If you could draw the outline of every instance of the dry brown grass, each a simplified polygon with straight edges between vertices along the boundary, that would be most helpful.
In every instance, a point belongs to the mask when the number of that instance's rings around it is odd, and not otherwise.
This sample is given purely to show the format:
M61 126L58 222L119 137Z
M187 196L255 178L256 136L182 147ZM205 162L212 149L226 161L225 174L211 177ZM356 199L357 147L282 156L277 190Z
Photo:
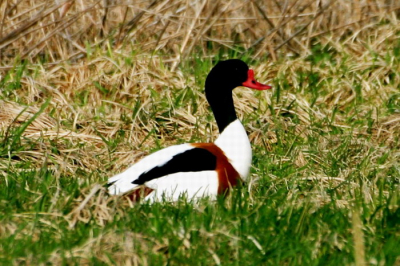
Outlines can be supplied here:
M310 163L323 166L332 150L341 145L345 136L354 136L349 145L356 148L361 155L355 154L345 170L334 176L329 176L320 169L305 169L301 179L319 182L320 186L314 190L316 200L323 205L330 197L321 187L340 185L356 171L354 165L362 162L365 153L375 162L391 149L399 150L400 114L398 110L389 115L380 111L391 97L399 93L400 81L400 67L397 60L387 58L399 43L400 17L400 3L391 0L337 1L186 1L178 0L150 1L41 1L7 1L0 2L0 80L7 79L0 98L0 130L2 137L24 123L36 114L46 99L51 98L50 104L25 130L21 139L21 146L31 147L13 156L0 158L0 176L6 177L9 170L17 171L20 162L29 162L33 169L39 169L44 165L53 170L56 176L79 177L98 172L97 180L102 180L124 169L156 147L158 142L162 147L177 143L177 139L187 141L195 134L203 141L212 141L217 133L214 121L207 119L209 109L198 81L186 73L196 60L215 59L221 50L235 49L256 60L255 71L259 80L269 82L282 89L279 103L269 91L258 97L250 90L236 90L235 101L239 117L244 118L255 112L259 117L246 123L251 141L256 146L265 146L264 155L273 157L274 163L291 162L300 168ZM153 247L160 250L168 242L156 243L142 235L110 232L94 238L72 250L69 256L82 258L82 263L87 263L93 252L105 263L113 263L102 253L102 249L116 249L121 262L132 265L147 264L145 258L136 256L131 247L138 244L143 251ZM91 220L102 226L129 207L130 202L105 197L105 190L95 185L81 190L81 194L74 202L75 208L66 215L53 213L72 228L79 222L86 223ZM310 147L299 145L285 155L276 159L272 153L279 137L276 129L295 134L299 139L318 138L318 153L310 153ZM196 112L188 105L177 107L174 103L174 94L187 87L192 88L198 107ZM320 64L314 64L307 59L318 44L334 51L333 60ZM389 169L398 163L400 152L392 152L387 161L379 166L366 165L361 174L365 176L376 167ZM19 87L7 88L7 84L17 81L16 71L23 59L27 63ZM319 84L312 84L309 79L300 83L299 73L312 72L319 76ZM350 118L362 120L370 112L372 118L370 127L365 124L354 128ZM0 234L12 234L18 227L13 223L0 226ZM314 104L310 101L313 87L322 84L322 88ZM364 189L366 194L376 193L373 180L368 180ZM331 125L344 130L344 135L330 135ZM50 260L59 263L59 251L55 250ZM340 199L337 204L348 207L350 199ZM167 103L166 107L158 110L155 106ZM50 223L51 217L43 218L43 223ZM119 139L114 146L108 143L115 139ZM154 137L146 138L154 130ZM135 114L136 103L140 103ZM273 173L266 173L273 179Z
M213 57L216 51L222 47L251 49L254 58L269 58L271 62L286 56L286 61L278 64L262 62L255 70L260 80L268 81L278 76L285 77L292 90L282 95L284 101L274 107L276 113L293 113L301 122L294 125L299 136L304 137L310 134L310 116L322 120L331 116L333 108L344 109L355 99L354 84L360 84L362 97L369 100L364 112L371 111L370 103L379 106L395 93L400 81L398 64L385 60L386 53L397 40L399 6L393 1L292 1L263 3L259 1L200 2L178 1L141 2L133 4L128 1L116 4L109 1L47 1L39 4L34 1L3 1L0 6L0 13L4 14L0 30L0 43L1 77L5 77L17 58L35 63L43 57L47 63L27 65L29 74L21 77L21 88L7 93L15 102L3 102L0 115L3 130L20 123L37 111L47 97L52 97L50 107L28 127L24 134L27 138L43 139L43 145L21 155L23 160L33 160L38 168L49 155L62 166L63 174L73 175L77 168L100 169L103 162L109 160L109 151L102 138L113 139L121 128L130 132L122 145L115 148L114 153L118 160L108 166L107 171L119 171L144 154L136 148L154 128L161 128L154 118L166 121L158 133L160 139L165 145L176 140L167 134L178 125L182 134L193 135L199 115L207 112L207 105L197 85L176 69L180 61L187 59L197 52L202 57ZM336 50L337 65L327 65L314 69L329 88L317 99L317 105L311 107L306 95L309 88L299 83L297 73L311 69L311 64L304 60L317 42ZM250 113L257 108L264 110L260 122L274 126L268 106L272 102L268 96L261 102L248 91L241 91L236 99L239 116ZM373 133L378 143L396 143L399 124L398 114L393 114L389 119L376 114ZM187 86L198 89L196 93L202 99L196 114L188 107L174 109L170 92ZM160 93L159 99L169 99L174 113L167 117L160 113L151 118L143 120L146 114L151 114L153 103L148 87ZM256 144L277 142L272 130L266 137L257 126L249 123L250 139ZM121 120L121 114L130 113L137 101L141 101L140 112L145 115L136 115L127 126ZM212 140L209 130L210 123L201 118L198 122L205 140ZM61 138L69 144L56 144L59 154L55 155L50 152L50 141ZM346 117L336 114L334 124L347 128ZM342 60L349 60L347 73L340 70ZM305 165L304 154L299 150L298 165ZM282 121L284 127L293 124L290 119ZM290 110L283 103L294 103L295 108ZM105 94L94 85L99 85L110 92ZM143 148L154 145L148 139ZM367 134L365 130L359 129L355 134ZM28 104L26 111L24 106L16 102ZM212 49L207 48L210 42L214 45ZM371 51L378 54L372 59ZM124 58L132 58L132 64ZM83 97L85 102L77 103Z
M114 2L110 1L57 1L49 0L39 3L35 1L3 1L0 6L0 11L3 15L0 30L0 57L3 68L13 62L16 57L36 60L44 55L48 62L56 63L67 60L77 61L88 53L88 47L98 47L115 51L138 51L150 53L156 52L167 55L162 61L172 63L172 70L183 59L200 50L203 55L213 57L216 50L207 48L208 43L212 42L216 47L241 47L254 49L254 57L269 55L274 61L282 55L290 54L303 55L309 53L313 43L317 41L330 44L346 50L350 54L361 55L370 48L380 50L376 46L395 35L395 27L400 8L396 1L383 0L353 1L272 1L268 2L256 1L232 1L196 2L177 0L131 2L127 1ZM389 22L383 35L377 31L376 24L384 21Z

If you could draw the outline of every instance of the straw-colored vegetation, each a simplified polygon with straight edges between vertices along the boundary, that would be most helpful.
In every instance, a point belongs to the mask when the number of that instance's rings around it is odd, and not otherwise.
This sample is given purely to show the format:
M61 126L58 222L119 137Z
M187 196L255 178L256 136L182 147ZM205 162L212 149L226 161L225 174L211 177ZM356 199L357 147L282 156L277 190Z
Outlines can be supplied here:
M4 264L123 264L132 265L193 264L212 265L313 264L400 265L400 212L399 206L400 154L400 2L392 0L280 1L187 1L177 0L151 1L7 0L0 2L0 248L0 262ZM108 177L121 171L148 153L176 143L213 141L217 135L215 123L203 93L205 76L216 61L233 57L241 58L254 68L257 79L274 86L272 91L256 92L246 89L235 89L235 101L238 114L247 129L253 146L254 156L251 182L215 202L137 205L124 198L108 196L103 186Z

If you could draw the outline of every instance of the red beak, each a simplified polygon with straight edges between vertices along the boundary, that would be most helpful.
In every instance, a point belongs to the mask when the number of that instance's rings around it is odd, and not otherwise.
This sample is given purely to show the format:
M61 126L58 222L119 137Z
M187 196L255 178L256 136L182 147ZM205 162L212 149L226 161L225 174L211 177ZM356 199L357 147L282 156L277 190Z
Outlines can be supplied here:
M268 85L263 84L258 82L254 79L254 71L251 69L249 69L248 72L248 78L244 83L243 81L242 86L258 90L264 90L271 89L272 87Z

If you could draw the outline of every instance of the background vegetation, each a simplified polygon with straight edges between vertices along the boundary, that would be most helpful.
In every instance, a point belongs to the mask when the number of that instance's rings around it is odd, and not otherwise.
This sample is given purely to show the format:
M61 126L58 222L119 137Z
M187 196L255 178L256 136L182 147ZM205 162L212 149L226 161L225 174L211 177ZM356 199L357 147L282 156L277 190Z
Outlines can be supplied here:
M84 1L78 0L60 1L4 0L0 5L0 263L7 265L69 264L178 265L400 265L399 187L400 179L400 4L394 0L368 0L204 1L163 0L157 1ZM259 80L273 85L273 91L257 92L246 89L236 89L235 100L238 114L248 130L254 153L251 181L233 191L229 197L212 202L205 200L197 204L185 203L133 204L126 198L108 196L103 186L108 177L123 170L144 155L169 145L186 142L213 141L217 135L216 124L203 94L205 76L216 61L228 58L241 58L252 66Z

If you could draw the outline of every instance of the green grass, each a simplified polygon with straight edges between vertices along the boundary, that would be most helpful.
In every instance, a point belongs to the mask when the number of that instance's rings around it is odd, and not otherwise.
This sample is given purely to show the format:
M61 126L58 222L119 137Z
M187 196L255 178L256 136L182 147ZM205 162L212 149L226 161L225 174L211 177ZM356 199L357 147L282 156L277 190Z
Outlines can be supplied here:
M30 161L20 159L21 153L40 144L44 139L22 141L24 131L50 103L44 103L42 109L18 127L10 127L2 136L2 161L5 166L9 160L9 168L5 170L0 193L1 222L0 240L2 251L0 261L3 265L18 264L111 264L129 261L141 264L205 265L345 265L357 263L355 257L359 250L355 250L355 227L362 226L361 244L367 263L373 265L397 265L399 261L400 218L399 199L399 170L397 162L386 168L389 158L398 154L398 145L391 149L380 144L371 147L370 136L355 135L356 130L368 124L369 111L359 118L347 117L359 109L368 108L368 99L355 99L342 110L335 110L331 115L321 119L312 115L310 124L299 131L300 120L298 112L288 112L301 108L284 97L289 89L289 85L279 86L290 81L281 76L275 83L276 90L271 94L272 104L265 109L262 99L258 110L244 116L245 124L258 125L265 137L271 130L276 136L276 141L268 145L264 142L254 145L254 166L252 173L258 176L257 182L234 190L229 197L212 202L205 200L197 204L184 202L129 205L124 198L108 198L101 188L80 211L75 210L96 183L106 180L105 168L95 172L80 168L74 177L57 173L58 162L52 163L50 154L35 171ZM200 95L188 89L172 89L171 102L154 91L151 95L154 105L149 118L134 105L131 112L120 116L123 122L129 126L135 116L150 120L173 115L173 108L192 106L195 114ZM304 90L318 85L318 91L298 91L312 103L320 108L315 100L329 85L319 82L318 73L299 72L298 77ZM166 134L180 143L185 135L176 128L167 128L162 118L158 120L157 126L146 138L151 139L157 150L165 145L159 136ZM107 147L110 160L119 145L123 144L127 132L122 130L115 137L108 139L96 131ZM271 115L272 123L267 125L259 121L263 110L275 110ZM335 126L335 112L339 112L348 127ZM302 164L295 163L300 153L308 159ZM380 111L387 114L393 111L392 103ZM203 141L204 137L194 134L190 141ZM206 68L200 65L197 71L204 75ZM360 216L359 224L352 218L355 213ZM49 153L57 153L57 143ZM75 148L72 143L66 142L67 148ZM49 164L56 164L56 169L49 168ZM209 116L198 119L210 121ZM289 110L276 112L279 108ZM10 164L11 159L19 164Z
M371 49L361 57L344 51L344 44L324 45L316 41L308 52L271 63L266 60L252 60L251 51L235 45L232 49L220 49L217 53L211 44L207 53L216 52L215 57L209 59L200 47L183 61L176 72L171 72L168 65L150 60L151 55L132 52L126 54L93 48L87 43L87 57L76 63L62 63L58 69L25 61L18 62L2 77L0 101L8 106L0 111L0 264L5 265L125 265L400 265L400 144L399 140L400 124L400 46L397 41L384 51ZM237 109L252 141L253 163L250 182L233 190L229 196L213 201L205 199L195 204L182 200L176 203L134 204L124 197L110 197L102 186L110 176L123 170L143 155L170 145L187 142L202 142L216 139L216 124L203 95L203 85L207 73L217 59L240 56L255 67L257 77L272 83L273 91L256 92L241 88L235 91Z
M180 202L174 204L166 203L150 205L145 204L117 210L118 200L108 204L113 217L104 224L99 224L101 218L91 214L71 228L64 217L74 206L74 202L65 198L79 194L79 185L73 180L56 184L56 178L49 172L26 172L17 176L9 176L7 188L3 186L1 203L3 212L1 216L3 227L1 245L6 252L1 256L1 263L5 265L26 260L33 264L49 262L56 257L59 263L71 264L84 262L105 263L138 257L138 261L157 265L161 263L207 265L213 264L236 265L244 263L256 265L296 264L329 265L354 263L354 240L352 236L352 213L359 208L361 214L367 258L370 263L394 265L399 255L398 246L398 221L400 217L398 206L399 189L388 181L381 181L379 195L372 199L366 198L362 189L349 189L345 183L341 189L334 187L326 190L326 197L323 201L313 198L317 193L309 192L320 186L317 182L292 179L281 181L264 180L249 194L246 187L235 190L228 199L215 202L206 201L197 205ZM63 189L56 200L57 188ZM87 211L96 212L95 205ZM19 191L18 196L9 191ZM344 198L347 204L340 203Z

